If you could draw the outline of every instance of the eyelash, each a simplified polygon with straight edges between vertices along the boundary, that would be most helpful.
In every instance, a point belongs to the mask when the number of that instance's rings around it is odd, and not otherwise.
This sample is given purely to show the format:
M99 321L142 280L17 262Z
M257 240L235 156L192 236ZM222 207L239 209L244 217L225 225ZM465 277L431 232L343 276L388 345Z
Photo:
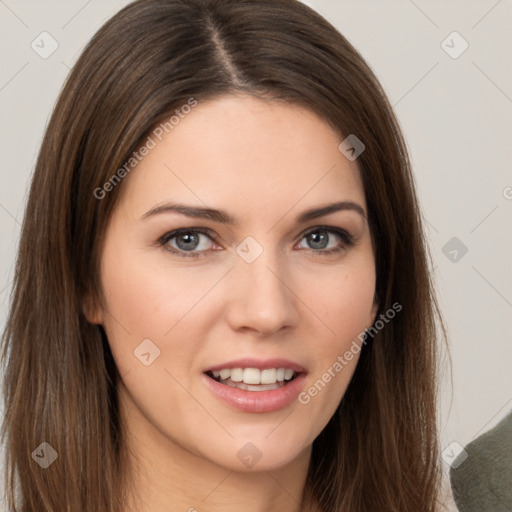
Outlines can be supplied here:
M167 245L170 240L182 234L202 234L210 238L213 242L217 243L214 236L213 231L207 228L181 228L167 233L158 239L157 243L166 250L181 257L189 257L196 258L204 256L207 251L191 252L180 250ZM300 241L312 233L321 232L333 233L339 236L342 241L342 245L334 248L321 250L306 249L310 251L325 256L340 252L354 245L355 241L355 237L343 229L326 226L315 226L302 234Z

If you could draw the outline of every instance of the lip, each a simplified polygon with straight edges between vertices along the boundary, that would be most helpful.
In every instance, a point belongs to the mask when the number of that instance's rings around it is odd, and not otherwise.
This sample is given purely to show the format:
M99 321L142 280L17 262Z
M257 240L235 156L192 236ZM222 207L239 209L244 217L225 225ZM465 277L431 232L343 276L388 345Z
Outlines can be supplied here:
M264 413L277 411L291 405L297 398L303 387L308 372L300 364L284 359L274 359L260 360L245 358L224 363L207 368L202 375L204 383L216 397L229 406L243 412L256 413ZM257 368L261 370L272 368L289 368L294 370L297 374L293 380L289 381L283 386L273 390L261 391L250 391L240 389L223 384L210 377L207 373L232 368Z
M204 373L211 371L219 371L223 369L242 368L255 368L262 370L272 368L289 368L293 370L298 374L303 373L307 373L306 369L297 363L286 359L279 358L275 358L263 360L259 360L254 358L244 358L242 359L234 360L209 367L204 370ZM261 394L265 392L257 392Z
M276 411L285 408L295 401L303 388L306 374L302 372L287 384L275 390L259 391L249 391L240 389L222 384L205 374L202 376L205 383L215 396L231 407L244 412L257 413L263 413Z

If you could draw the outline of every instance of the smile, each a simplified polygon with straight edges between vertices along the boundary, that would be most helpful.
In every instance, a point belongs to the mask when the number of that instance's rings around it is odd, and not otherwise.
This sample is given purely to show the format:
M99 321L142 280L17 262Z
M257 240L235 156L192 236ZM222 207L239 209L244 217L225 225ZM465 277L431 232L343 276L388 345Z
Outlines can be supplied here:
M226 405L239 411L255 413L273 412L285 408L295 402L299 394L303 390L307 373L304 367L287 360L279 359L260 361L253 359L243 359L211 367L203 372L203 381L216 398Z
M257 368L239 368L223 369L219 371L213 371L207 372L207 375L222 384L244 390L249 391L264 391L277 389L284 386L288 382L292 380L298 375L293 369L281 367L279 368L269 368L261 370Z

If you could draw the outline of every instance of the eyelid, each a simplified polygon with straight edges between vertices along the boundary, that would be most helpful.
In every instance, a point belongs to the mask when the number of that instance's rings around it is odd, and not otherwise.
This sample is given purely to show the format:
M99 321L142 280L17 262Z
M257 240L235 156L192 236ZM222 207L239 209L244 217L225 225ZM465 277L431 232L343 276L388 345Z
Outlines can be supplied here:
M333 226L321 225L315 225L314 227L308 228L299 235L301 240L306 236L312 233L319 231L325 231L336 234L344 239L345 243L352 243L356 241L356 237L347 230L346 229Z
M314 225L301 232L297 239L296 243L302 240L307 236L312 233L320 231L326 231L330 233L334 233L342 239L343 243L341 247L320 250L310 249L304 249L310 252L321 254L327 254L335 252L339 252L345 248L353 246L357 238L348 231L348 230L334 226L320 225ZM179 228L170 231L161 236L157 241L158 246L164 246L172 239L183 233L196 233L203 234L210 238L214 243L218 244L216 233L212 229L204 227L186 227L184 228ZM199 257L207 255L211 251L205 250L196 252L179 250L180 249L165 247L170 252L185 257Z
M184 233L191 233L189 232L197 233L205 235L211 239L213 243L218 243L217 241L215 232L212 229L204 227L187 227L185 228L180 228L167 232L163 235L157 240L157 245L161 246L165 246L170 240ZM200 251L196 252L184 251L174 248L167 247L166 250L172 253L182 255L186 257L198 257L210 251Z

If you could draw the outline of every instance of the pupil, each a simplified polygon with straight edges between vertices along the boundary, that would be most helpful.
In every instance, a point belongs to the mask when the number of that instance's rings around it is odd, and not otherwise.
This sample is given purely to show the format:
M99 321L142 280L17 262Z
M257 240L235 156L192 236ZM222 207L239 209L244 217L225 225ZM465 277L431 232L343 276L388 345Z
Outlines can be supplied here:
M188 249L192 249L196 248L198 243L198 239L197 235L189 233L184 233L186 234L182 234L177 237L176 242L180 249L186 250ZM185 239L185 244L179 242Z
M312 245L314 249L315 248L325 248L327 241L326 231L319 231L315 233L312 233L309 235L310 239L313 242L309 245Z

